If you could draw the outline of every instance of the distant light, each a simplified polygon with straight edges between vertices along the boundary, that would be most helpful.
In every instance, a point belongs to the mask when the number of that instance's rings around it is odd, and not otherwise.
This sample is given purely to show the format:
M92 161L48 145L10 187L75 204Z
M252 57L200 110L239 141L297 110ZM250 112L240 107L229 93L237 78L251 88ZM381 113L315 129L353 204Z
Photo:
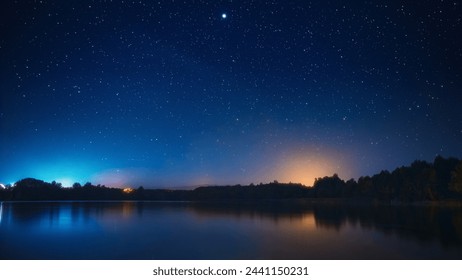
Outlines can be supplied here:
M124 188L123 191L124 193L129 194L133 192L135 190L131 188Z
M61 183L62 186L68 188L68 187L72 187L72 186L75 181L71 178L60 178L55 180L57 181L55 182Z
M227 14L225 13L224 13L221 15L222 19L226 19L227 18Z

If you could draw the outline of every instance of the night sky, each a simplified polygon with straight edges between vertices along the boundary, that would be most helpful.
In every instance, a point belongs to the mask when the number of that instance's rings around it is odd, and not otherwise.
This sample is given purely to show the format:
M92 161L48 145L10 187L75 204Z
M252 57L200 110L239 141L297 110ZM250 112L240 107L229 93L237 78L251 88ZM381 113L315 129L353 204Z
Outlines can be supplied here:
M200 185L266 183L274 180L312 185L314 178L337 173L343 179L356 178L409 164L416 159L432 161L436 155L462 157L462 1L457 1L204 1L70 1L25 1L1 1L0 9L0 182L6 184L28 177L50 181L55 180L69 187L73 182L101 184L113 187L191 187Z

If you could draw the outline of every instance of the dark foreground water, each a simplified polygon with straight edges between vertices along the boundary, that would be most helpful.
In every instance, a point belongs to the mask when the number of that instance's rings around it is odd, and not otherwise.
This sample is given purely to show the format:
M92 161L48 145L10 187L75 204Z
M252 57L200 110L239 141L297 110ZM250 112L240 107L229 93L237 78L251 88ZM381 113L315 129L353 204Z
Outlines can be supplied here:
M236 203L148 202L54 202L2 203L0 207L0 259L203 259L462 259L462 208L419 206L360 206L298 201L288 202Z

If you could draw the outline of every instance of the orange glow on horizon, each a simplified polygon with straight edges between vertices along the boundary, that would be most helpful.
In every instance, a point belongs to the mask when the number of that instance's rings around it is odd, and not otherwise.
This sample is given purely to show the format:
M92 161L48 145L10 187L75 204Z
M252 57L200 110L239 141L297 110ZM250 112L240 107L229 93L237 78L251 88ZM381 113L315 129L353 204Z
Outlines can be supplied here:
M279 163L276 169L275 175L277 176L277 180L281 182L285 182L300 183L306 186L313 186L315 179L320 177L331 176L336 173L343 179L348 179L344 176L349 176L351 172L344 165L338 153L323 153L325 154L304 152L304 153L296 152L298 153L292 153L280 159Z

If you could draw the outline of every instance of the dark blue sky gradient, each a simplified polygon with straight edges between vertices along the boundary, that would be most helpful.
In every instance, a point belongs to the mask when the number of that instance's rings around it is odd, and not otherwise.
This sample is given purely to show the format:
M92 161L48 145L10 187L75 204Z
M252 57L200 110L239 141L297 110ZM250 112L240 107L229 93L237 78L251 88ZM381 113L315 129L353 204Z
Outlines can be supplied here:
M0 183L10 183L25 177L34 177L49 181L58 180L69 186L74 181L100 183L110 186L183 187L211 184L245 184L271 181L313 183L313 178L337 173L344 179L354 178L411 163L414 159L431 160L437 155L462 157L462 1L277 1L142 1L3 1L0 5Z

